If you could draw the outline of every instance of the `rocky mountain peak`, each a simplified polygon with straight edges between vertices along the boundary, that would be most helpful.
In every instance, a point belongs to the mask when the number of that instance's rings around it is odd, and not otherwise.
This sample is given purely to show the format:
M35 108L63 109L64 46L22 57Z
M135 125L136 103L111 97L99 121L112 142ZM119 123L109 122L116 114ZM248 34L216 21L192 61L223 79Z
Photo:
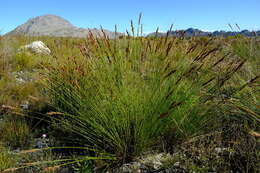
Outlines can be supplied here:
M93 29L85 28L87 29L77 27L72 25L70 22L63 18L55 15L48 14L46 15L40 16L33 18L29 19L28 21L14 29L14 30L6 34L9 35L18 35L39 36L46 36L67 37L85 37L92 31L93 35L100 36L102 35L101 31L97 29ZM107 30L105 30L106 35L111 38L115 37L115 33Z
M36 25L45 25L49 26L64 27L73 27L73 26L70 22L63 18L59 16L48 14L47 15L39 16L28 20L27 23L33 25L33 24Z

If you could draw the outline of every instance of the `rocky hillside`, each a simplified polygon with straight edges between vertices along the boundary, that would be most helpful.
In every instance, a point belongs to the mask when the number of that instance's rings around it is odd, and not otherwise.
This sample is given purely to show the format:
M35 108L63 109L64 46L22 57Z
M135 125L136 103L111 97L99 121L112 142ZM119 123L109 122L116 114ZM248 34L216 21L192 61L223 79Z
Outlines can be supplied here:
M18 35L39 36L47 36L66 37L85 37L91 32L96 36L102 36L103 34L100 29L80 28L74 26L68 21L58 16L54 15L42 15L44 16L40 16L30 19L25 23L19 26L12 31L6 34L9 35ZM103 30L109 38L113 38L116 36L115 33L107 30ZM123 35L120 33L116 34L119 35Z

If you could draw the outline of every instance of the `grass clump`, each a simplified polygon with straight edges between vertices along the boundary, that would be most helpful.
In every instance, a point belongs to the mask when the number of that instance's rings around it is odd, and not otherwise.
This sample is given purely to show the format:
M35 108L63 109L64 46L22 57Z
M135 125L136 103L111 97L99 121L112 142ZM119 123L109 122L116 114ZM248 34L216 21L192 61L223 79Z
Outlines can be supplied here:
M17 149L18 148L22 149L27 148L30 146L31 140L32 135L29 127L24 119L16 116L17 117L5 117L9 115L5 115L4 120L1 121L0 126L0 142L1 140L4 144L4 145L13 149Z
M216 117L213 113L221 101L224 92L232 78L244 63L242 59L238 58L233 59L225 49L212 38L198 39L189 39L165 37L161 38L148 38L127 36L119 39L110 40L105 37L98 40L91 35L80 47L81 55L72 56L67 59L58 60L56 66L49 68L49 74L47 82L53 105L59 111L63 113L54 119L66 129L78 135L79 139L77 141L80 145L91 146L100 151L113 154L121 163L129 162L136 156L152 148L158 150L165 149L161 140L163 136L167 145L172 148L176 142L195 136L210 129Z
M17 164L17 157L13 154L10 153L7 149L2 146L0 146L0 170L1 172L9 168L12 168L16 166Z

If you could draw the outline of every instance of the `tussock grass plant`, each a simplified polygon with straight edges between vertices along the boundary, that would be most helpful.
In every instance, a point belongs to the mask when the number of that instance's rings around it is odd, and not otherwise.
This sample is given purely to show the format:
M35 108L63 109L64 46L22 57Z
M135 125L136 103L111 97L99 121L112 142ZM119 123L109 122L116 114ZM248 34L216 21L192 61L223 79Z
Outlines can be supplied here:
M231 78L244 64L243 58L230 58L231 53L226 50L212 38L198 39L173 38L168 36L160 38L143 38L141 33L136 34L135 29L132 23L132 32L126 36L111 40L109 40L104 33L103 38L95 38L91 34L79 48L81 53L61 60L57 60L56 66L49 68L47 84L53 105L59 111L64 113L53 118L62 127L76 134L81 138L77 141L80 145L92 147L99 151L111 153L122 163L130 161L136 156L148 150L152 147L159 149L160 137L170 132L174 139L180 140L197 135L206 128L215 117L210 112L212 108L219 104L213 101L222 94L225 85ZM142 30L139 24L137 31Z

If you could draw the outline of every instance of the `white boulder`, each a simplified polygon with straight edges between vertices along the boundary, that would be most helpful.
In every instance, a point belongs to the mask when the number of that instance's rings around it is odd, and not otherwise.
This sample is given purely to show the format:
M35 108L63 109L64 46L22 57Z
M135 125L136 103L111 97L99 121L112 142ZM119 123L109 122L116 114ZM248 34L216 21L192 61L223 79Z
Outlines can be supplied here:
M34 53L41 54L45 54L49 55L51 52L49 48L41 41L35 41L30 44L24 46L19 50L28 50Z

